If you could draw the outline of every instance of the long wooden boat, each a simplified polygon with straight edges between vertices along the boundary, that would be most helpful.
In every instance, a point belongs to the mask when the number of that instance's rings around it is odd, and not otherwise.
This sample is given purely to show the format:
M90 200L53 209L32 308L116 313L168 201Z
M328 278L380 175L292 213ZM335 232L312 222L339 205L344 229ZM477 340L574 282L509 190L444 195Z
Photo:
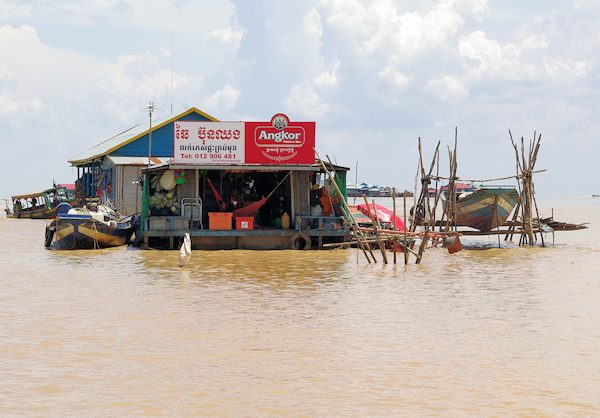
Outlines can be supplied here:
M517 191L514 187L500 186L483 186L473 192L464 193L458 196L456 203L456 221L457 225L471 227L483 231L489 231L502 225L508 218L517 204L520 202L520 197Z
M6 215L9 218L42 219L50 219L56 217L56 207L62 202L72 203L74 199L68 192L65 187L54 186L56 187L37 192L17 195L11 197L12 209L7 206L5 209Z
M54 249L60 250L83 249L96 249L120 246L129 243L134 229L132 216L123 216L105 205L98 205L91 210L87 208L73 208L65 203L58 206L56 217L47 223L45 235L45 246Z

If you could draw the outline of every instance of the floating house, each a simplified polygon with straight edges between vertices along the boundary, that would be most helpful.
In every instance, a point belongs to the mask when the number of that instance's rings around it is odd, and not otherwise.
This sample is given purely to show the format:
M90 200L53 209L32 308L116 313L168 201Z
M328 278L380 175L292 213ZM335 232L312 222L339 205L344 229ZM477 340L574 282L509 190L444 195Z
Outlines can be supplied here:
M347 193L349 197L361 197L364 195L367 197L391 197L393 191L392 187L373 185L363 182L360 183L356 184L351 183L347 184ZM405 192L396 191L396 196L402 196ZM412 196L412 192L406 192L407 197Z
M150 160L152 164L161 164L173 157L173 124L176 120L199 121L216 121L218 120L194 107L175 116L155 121L150 132L148 123L137 124L82 152L69 160L70 164L77 168L76 196L81 199L100 197L104 199L108 198L112 203L122 214L129 215L141 212L142 199L141 190L138 183L141 176L141 168L148 166L149 161L150 135L152 144L151 151L152 156Z
M478 189L477 188L477 187L470 183L456 182L455 185L455 189L457 194L468 192L472 192ZM429 196L434 197L436 196L437 192L435 188L429 188L428 190ZM448 191L448 187L447 185L442 187L440 189L442 193L446 193Z
M141 213L140 235L146 248L175 248L186 233L190 234L193 248L208 249L244 249L322 248L324 243L342 241L348 232L336 204L346 193L346 167L326 164L327 170L335 172L335 184L325 176L323 164L315 159L315 122L291 122L284 114L277 114L269 122L222 122L195 108L157 123L150 131L147 125L137 125L87 150L69 161L78 168L78 192L85 198L96 197L109 200L124 214Z

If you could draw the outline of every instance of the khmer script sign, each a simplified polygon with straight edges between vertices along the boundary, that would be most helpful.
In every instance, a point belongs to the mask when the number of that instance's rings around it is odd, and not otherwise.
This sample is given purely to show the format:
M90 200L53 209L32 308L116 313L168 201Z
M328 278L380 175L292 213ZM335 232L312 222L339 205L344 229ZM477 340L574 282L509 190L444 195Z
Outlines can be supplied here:
M174 126L174 162L180 164L193 164L197 165L210 164L226 165L231 164L245 164L245 128L243 122L217 122L195 121L175 121Z

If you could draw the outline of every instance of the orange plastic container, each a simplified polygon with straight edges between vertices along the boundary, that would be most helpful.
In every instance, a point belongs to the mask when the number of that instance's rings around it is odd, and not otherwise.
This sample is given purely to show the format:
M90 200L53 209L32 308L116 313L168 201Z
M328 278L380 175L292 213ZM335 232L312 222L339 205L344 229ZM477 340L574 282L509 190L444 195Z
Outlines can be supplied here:
M228 212L209 212L209 230L232 230L232 213Z
M235 218L236 222L236 229L244 230L252 230L253 228L253 224L254 218L252 217L237 217Z

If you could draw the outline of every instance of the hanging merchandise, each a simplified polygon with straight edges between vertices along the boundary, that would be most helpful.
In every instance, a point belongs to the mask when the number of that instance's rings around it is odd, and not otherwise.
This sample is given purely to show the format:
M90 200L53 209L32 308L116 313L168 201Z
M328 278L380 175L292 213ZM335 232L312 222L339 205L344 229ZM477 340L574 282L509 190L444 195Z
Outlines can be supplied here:
M335 186L334 179L329 177L325 183L325 187L329 195L333 199L339 198L339 194L337 189Z
M178 184L185 184L186 180L185 175L186 177L186 173L185 170L175 170L175 183Z
M176 187L176 183L175 176L173 170L166 170L160 179L160 185L166 190L171 190Z

